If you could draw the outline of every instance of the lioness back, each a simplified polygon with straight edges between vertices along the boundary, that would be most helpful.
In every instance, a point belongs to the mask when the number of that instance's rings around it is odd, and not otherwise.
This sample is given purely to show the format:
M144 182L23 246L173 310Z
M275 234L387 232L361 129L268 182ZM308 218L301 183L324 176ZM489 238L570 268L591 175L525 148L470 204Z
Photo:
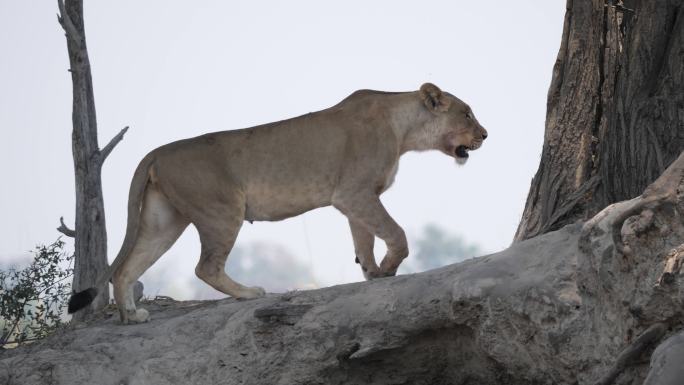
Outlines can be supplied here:
M362 158L366 168L378 154L378 143L393 140L391 130L382 130L376 125L372 125L373 116L355 106L344 108L354 101L349 101L331 108L290 119L244 129L212 133L168 144L153 151L156 161L153 167L158 180L166 190L182 190L183 195L194 196L193 190L213 190L217 196L237 188L246 196L245 220L278 220L297 215L312 209L329 205L338 180L350 158Z

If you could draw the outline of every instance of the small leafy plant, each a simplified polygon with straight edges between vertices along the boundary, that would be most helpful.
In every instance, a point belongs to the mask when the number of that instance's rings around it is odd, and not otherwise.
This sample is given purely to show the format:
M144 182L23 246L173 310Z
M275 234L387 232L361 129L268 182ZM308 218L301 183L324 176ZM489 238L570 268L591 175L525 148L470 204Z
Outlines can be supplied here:
M34 258L30 265L22 269L12 268L0 271L0 347L12 344L20 344L24 342L43 338L52 332L64 322L62 315L67 301L70 294L71 278L73 274L73 254L69 254L64 251L64 242L58 238L53 244L37 246L34 252Z

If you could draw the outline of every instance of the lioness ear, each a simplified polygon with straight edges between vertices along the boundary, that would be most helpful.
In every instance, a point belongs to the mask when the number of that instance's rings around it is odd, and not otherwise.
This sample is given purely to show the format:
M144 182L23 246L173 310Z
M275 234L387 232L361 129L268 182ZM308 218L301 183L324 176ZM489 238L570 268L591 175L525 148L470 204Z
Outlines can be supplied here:
M444 112L448 110L450 103L450 101L442 92L437 86L431 83L424 83L420 88L420 96L423 102L428 109L433 112Z

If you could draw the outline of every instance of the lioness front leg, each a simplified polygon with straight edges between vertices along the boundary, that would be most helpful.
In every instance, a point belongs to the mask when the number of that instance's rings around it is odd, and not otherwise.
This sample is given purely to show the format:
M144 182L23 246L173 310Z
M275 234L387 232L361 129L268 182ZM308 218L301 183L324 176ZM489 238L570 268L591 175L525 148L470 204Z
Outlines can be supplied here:
M371 233L359 222L349 219L348 219L353 239L356 258L356 262L360 264L361 266L364 277L368 280L380 276L380 269L375 260L373 251L375 236Z
M408 247L406 237L403 230L392 218L387 212L377 195L371 193L367 194L357 194L353 197L345 197L335 196L332 204L352 221L359 223L368 231L383 240L386 244L387 248L387 252L380 265L378 276L394 276L401 262L408 256ZM373 278L373 274L368 274Z

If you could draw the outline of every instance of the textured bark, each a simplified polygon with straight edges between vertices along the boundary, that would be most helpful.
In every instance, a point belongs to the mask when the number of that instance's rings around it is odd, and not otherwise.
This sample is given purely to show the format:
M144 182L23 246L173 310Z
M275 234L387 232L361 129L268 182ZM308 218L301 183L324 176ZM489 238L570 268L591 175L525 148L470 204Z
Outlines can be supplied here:
M561 45L548 95L544 145L539 169L533 180L521 222L515 236L518 241L551 231L578 220L587 220L608 204L635 197L664 170L684 149L684 10L681 0L586 1L568 0Z
M73 127L72 136L72 150L74 162L76 201L75 230L69 230L61 220L61 225L58 229L67 235L75 237L75 256L73 290L80 291L93 286L97 278L107 267L107 243L101 177L102 166L106 157L122 138L128 128L124 128L101 152L98 145L96 116L91 71L85 37L82 0L57 0L60 12L59 21L65 31L70 64L73 89L72 120ZM75 317L82 318L95 309L100 309L109 302L109 291L106 285L98 290L100 294L89 310L79 312Z
M153 320L147 324L120 326L115 309L109 308L98 318L31 346L23 347L0 356L0 383L9 385L66 384L311 384L416 384L485 384L530 385L641 384L648 375L648 384L658 384L680 373L683 338L675 338L683 323L684 273L679 262L684 252L684 154L638 198L611 205L588 221L518 243L505 251L419 274L414 274L308 291L293 292L249 301L236 300L147 303ZM668 339L656 351L649 371L648 357L663 339Z

